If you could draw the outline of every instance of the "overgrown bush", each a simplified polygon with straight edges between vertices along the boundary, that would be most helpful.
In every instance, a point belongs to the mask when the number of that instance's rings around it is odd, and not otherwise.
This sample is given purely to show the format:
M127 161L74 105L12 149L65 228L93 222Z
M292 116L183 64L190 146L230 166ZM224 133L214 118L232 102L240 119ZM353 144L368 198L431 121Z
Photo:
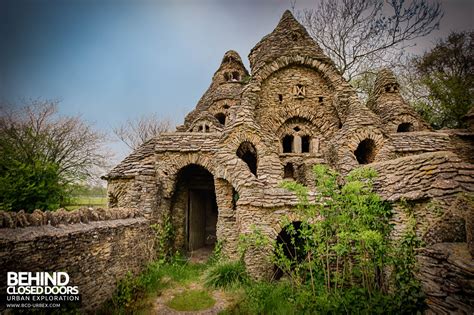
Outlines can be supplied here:
M228 288L237 286L246 283L249 279L244 265L242 261L223 261L225 262L220 262L215 265L210 267L207 271L205 275L205 285L212 288Z
M300 201L296 209L298 221L293 222L287 217L283 223L285 227L277 241L270 240L258 228L254 228L254 233L244 238L244 246L265 247L272 243L275 248L273 262L282 275L289 280L290 287L286 284L278 290L286 290L279 303L288 303L299 313L411 313L422 310L424 305L418 281L414 278L415 262L414 249L418 244L414 229L409 230L401 240L393 241L390 238L391 227L389 223L391 212L390 205L373 192L373 180L377 175L374 170L367 168L356 169L345 178L325 166L317 165L314 169L317 191L314 202L309 200L307 187L292 181L283 182L282 186L296 193ZM248 292L244 304L252 305L251 310L261 312L278 291L263 293L259 292ZM265 290L265 284L259 284L257 290ZM393 284L394 293L389 290L389 283Z

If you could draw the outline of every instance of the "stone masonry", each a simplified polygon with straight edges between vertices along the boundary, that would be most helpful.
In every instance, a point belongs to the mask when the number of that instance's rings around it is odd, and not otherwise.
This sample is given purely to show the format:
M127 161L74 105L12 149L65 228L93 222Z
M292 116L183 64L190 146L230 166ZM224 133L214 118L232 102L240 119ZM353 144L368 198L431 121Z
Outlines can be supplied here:
M109 208L122 207L139 209L151 222L159 222L168 215L177 230L176 247L189 251L221 241L225 254L237 258L238 237L255 226L274 239L282 229L282 217L292 215L296 201L296 196L278 187L282 179L294 180L314 188L311 167L316 164L325 164L344 174L360 166L374 167L378 172L376 190L396 207L401 201L415 204L420 233L432 247L420 254L421 268L420 277L434 313L474 312L474 290L472 256L469 263L458 263L459 252L472 255L473 236L472 207L470 203L456 211L452 223L459 236L447 240L438 235L445 228L440 228L439 213L448 213L460 194L471 196L474 190L474 137L472 109L466 117L471 129L433 131L401 96L398 81L389 69L381 69L366 105L359 99L355 91L336 69L333 63L290 13L286 10L275 29L261 40L249 53L250 72L245 67L236 51L227 51L214 75L210 86L193 110L175 132L165 133L145 143L107 174ZM255 277L265 277L272 269L265 257L266 251L245 256L246 266ZM448 275L457 270L452 278L461 289L450 289L432 277L438 269ZM406 221L403 211L395 210L394 222L396 226L394 237L402 230Z

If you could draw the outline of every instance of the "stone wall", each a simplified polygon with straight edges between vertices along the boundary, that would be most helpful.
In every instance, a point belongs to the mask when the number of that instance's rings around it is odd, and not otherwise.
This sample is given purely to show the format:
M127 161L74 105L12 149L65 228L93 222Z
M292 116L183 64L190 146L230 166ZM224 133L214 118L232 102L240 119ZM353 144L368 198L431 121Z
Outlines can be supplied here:
M91 310L96 309L114 293L118 280L124 277L127 272L138 273L154 256L154 234L147 219L135 216L126 218L92 221L86 224L80 223L60 223L55 226L46 224L19 228L0 228L0 291L5 293L6 277L7 271L29 271L33 272L44 271L50 272L57 271L66 271L70 277L70 284L79 286L79 292L82 296L82 306L84 310Z
M428 305L429 309L425 314L473 314L474 310L474 259L470 254L465 243L438 243L421 250L418 256L418 261L420 270L418 277L422 284L423 291L427 297L426 301Z

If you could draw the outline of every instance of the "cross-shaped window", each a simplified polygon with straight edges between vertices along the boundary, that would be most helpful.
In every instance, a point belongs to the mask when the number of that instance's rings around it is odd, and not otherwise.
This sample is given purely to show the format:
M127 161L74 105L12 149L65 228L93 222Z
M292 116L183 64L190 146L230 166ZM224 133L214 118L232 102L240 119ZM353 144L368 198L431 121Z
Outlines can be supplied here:
M298 84L294 86L293 91L294 96L301 98L305 97L305 86L300 84Z

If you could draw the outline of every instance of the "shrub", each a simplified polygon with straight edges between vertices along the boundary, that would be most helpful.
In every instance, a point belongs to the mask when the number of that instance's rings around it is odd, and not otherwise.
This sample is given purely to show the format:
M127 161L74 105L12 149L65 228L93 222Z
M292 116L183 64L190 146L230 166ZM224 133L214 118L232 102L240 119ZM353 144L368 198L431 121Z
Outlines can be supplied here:
M373 191L373 180L377 174L374 170L367 168L355 169L345 178L324 166L318 165L314 168L317 191L314 202L310 202L307 188L293 181L283 183L282 186L294 192L299 197L299 202L295 210L298 215L298 221L291 221L289 217L283 219L282 225L286 226L276 240L272 240L258 228L241 238L244 254L249 248L266 249L272 243L274 250L273 262L281 274L285 275L290 282L284 285L263 284L251 285L243 302L246 309L239 307L238 312L259 313L276 313L268 308L271 301L282 304L281 309L288 309L298 313L320 313L324 314L355 313L415 313L423 310L424 306L419 283L414 277L415 263L415 249L418 245L414 228L416 222L411 224L411 228L400 242L395 242L390 239L391 227L389 223L392 208ZM388 283L393 283L393 293L388 290ZM267 285L275 289L267 289Z
M35 209L50 210L56 210L65 198L66 190L61 183L57 165L52 163L37 161L33 163L24 163L14 160L0 166L0 206L3 210L18 211L22 209L27 212L31 212Z
M296 314L298 310L295 307L295 299L293 290L290 284L286 282L271 283L261 281L263 282L254 282L245 287L245 298L233 309L228 312L232 314L278 314L287 315Z
M218 263L210 268L205 275L205 285L209 287L218 288L228 288L243 284L248 281L248 276L246 272L245 267L242 261L227 261Z

